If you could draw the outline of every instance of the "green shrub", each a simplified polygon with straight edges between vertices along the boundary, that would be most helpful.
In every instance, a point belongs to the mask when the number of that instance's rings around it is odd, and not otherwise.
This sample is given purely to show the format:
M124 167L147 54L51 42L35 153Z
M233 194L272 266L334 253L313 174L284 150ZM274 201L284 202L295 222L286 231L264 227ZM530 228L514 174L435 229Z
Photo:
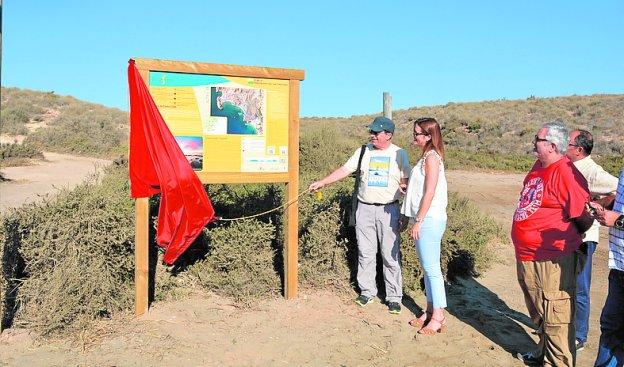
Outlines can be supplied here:
M22 164L31 159L43 159L43 154L38 150L34 147L28 144L0 144L0 164L3 166L10 166L15 165Z
M307 123L302 126L302 133L300 139L299 153L300 157L300 171L304 174L309 173L319 175L316 177L321 178L324 173L328 173L342 164L351 156L358 147L368 142L367 128L365 122L355 123L348 123L344 121L322 120L322 121L311 123ZM342 130L346 128L347 134Z
M25 111L21 109L0 109L0 131L2 134L17 135L25 135L29 132L25 124L29 122L29 117Z
M452 148L446 150L446 169L470 169L474 168L516 172L527 172L533 165L536 158L528 154L504 154L490 153L478 151L462 151Z

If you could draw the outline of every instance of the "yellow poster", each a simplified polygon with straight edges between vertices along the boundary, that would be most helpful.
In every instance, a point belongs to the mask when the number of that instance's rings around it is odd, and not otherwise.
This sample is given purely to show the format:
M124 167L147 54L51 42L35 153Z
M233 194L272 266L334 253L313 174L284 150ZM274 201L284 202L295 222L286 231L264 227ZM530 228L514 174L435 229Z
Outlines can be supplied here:
M254 78L228 77L212 75L165 72L150 72L149 78L151 94L159 110L168 126L194 170L201 172L288 172L288 142L289 80Z

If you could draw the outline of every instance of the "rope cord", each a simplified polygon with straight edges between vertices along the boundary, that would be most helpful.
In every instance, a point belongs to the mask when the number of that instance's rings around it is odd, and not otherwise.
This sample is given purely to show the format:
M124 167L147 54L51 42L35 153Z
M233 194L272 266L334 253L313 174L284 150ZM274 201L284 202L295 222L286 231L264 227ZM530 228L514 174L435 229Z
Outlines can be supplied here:
M261 213L255 214L250 216L246 216L235 218L225 218L217 217L219 221L234 221L254 218L260 216L273 212L286 207L299 200L302 195L309 192L309 189L305 189L307 190L302 191L296 198L284 204L277 207Z

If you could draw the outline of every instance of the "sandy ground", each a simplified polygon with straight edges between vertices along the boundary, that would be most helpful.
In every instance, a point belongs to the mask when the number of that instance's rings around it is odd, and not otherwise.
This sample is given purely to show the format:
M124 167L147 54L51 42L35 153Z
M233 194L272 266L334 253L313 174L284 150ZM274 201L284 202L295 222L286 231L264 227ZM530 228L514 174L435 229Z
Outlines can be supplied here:
M0 170L8 181L0 181L0 213L6 212L10 208L17 207L25 203L37 200L43 195L53 194L62 188L71 188L83 181L86 176L94 173L99 169L110 163L110 161L100 159L67 155L45 152L44 156L45 160L33 165L16 167L5 167Z
M197 293L185 300L154 303L148 314L136 319L130 316L120 317L101 323L96 330L85 333L84 338L38 342L34 336L23 330L6 330L0 337L0 366L316 366L523 366L515 357L516 352L530 350L535 344L522 296L516 280L513 247L499 245L492 248L499 260L482 277L460 279L447 286L448 298L448 326L444 333L429 337L418 335L408 323L416 306L406 297L401 315L390 315L379 301L362 308L354 304L352 299L357 294L339 295L326 291L302 290L296 300L266 299L251 310L242 310L233 306L228 300L209 293ZM508 229L523 175L459 171L448 172L449 188L470 198ZM594 259L591 324L588 347L579 353L578 366L593 366L599 333L598 318L606 296L607 256L605 246L601 244ZM426 303L421 295L413 302L421 307Z

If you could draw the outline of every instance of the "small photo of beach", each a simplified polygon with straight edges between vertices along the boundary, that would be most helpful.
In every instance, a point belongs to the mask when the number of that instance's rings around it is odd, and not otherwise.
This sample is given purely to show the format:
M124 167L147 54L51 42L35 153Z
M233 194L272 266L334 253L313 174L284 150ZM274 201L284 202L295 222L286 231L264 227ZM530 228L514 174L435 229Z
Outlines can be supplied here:
M193 170L198 171L203 170L203 138L198 136L176 136L175 138L178 144L182 150Z

